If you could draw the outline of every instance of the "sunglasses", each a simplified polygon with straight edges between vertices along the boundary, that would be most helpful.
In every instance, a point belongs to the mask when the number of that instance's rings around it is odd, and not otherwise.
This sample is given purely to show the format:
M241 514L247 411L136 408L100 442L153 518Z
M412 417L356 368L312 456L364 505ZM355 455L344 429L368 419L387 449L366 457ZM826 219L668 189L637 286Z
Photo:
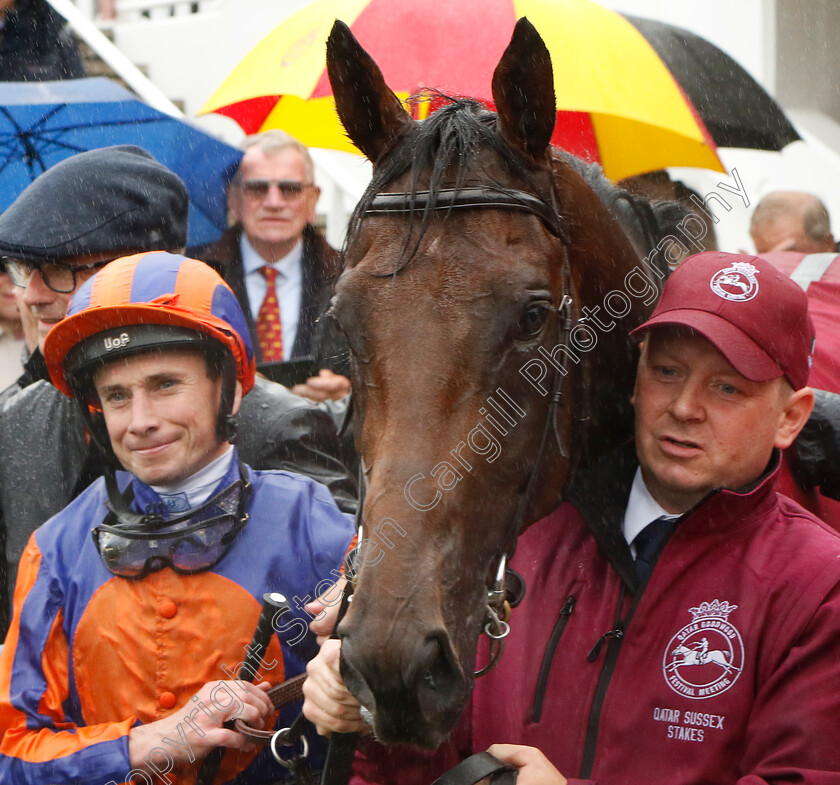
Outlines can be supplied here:
M92 537L104 566L114 575L131 579L141 579L150 573L168 567L179 574L192 574L208 570L220 561L227 553L249 517L244 508L251 491L250 481L240 479L197 509L176 518L165 520L159 515L146 516L141 526L119 522L114 525L104 522L92 530Z
M256 179L243 180L239 185L247 196L259 199L263 199L268 195L269 191L272 186L276 187L282 196L288 200L293 201L298 199L302 196L304 189L313 187L315 183L302 183L297 181Z
M97 270L110 263L113 259L104 260L88 265L72 265L59 262L29 261L4 256L0 258L0 263L9 275L13 284L21 288L25 288L31 279L33 274L37 270L48 288L57 293L72 293L80 282L76 280L78 274Z

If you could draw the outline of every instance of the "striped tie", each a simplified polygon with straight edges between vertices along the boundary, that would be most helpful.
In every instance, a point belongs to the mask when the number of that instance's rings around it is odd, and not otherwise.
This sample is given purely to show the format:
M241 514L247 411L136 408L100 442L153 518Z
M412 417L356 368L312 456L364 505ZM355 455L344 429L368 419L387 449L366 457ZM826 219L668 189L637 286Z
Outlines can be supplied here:
M263 356L264 362L278 362L284 359L283 348L282 327L276 290L276 280L279 272L271 266L263 266L259 270L266 280L267 288L266 294L258 313L256 324L256 332Z

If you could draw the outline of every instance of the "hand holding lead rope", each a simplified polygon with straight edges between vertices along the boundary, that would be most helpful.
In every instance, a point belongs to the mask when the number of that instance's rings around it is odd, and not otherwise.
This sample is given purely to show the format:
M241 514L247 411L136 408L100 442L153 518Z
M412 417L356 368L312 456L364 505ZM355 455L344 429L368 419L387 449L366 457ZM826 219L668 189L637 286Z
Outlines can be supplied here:
M259 619L250 645L247 650L247 655L244 666L241 670L241 681L252 681L260 666L261 654L267 650L274 632L273 621L277 614L281 609L289 607L286 599L281 593L265 593L263 597L263 603ZM211 785L215 778L221 764L225 751L225 747L217 747L205 759L196 781L196 785ZM225 724L229 727L237 729L242 720L237 720Z

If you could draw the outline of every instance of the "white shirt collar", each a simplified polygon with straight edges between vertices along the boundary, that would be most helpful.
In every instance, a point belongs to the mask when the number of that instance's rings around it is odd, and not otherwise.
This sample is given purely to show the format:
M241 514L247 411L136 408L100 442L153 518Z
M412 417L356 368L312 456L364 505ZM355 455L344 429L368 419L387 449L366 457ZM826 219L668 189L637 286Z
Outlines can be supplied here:
M228 471L233 459L234 448L231 443L225 453L194 474L179 483L165 486L150 486L161 498L169 513L179 513L196 508L205 502Z
M638 467L634 477L623 521L623 532L628 545L631 545L636 536L650 523L662 517L670 519L679 518L680 515L667 512L651 495L643 479L640 467Z
M297 271L301 269L303 250L302 240L297 243L288 254L273 263L267 262L252 246L243 231L240 237L240 249L245 276L246 275L256 272L263 266L273 266L282 277L291 277Z

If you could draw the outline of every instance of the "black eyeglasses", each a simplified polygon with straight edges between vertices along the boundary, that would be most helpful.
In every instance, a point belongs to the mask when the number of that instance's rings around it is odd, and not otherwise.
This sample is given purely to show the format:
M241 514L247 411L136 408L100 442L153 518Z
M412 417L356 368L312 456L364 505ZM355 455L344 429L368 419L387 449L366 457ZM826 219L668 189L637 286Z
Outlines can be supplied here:
M249 179L238 183L246 195L255 198L263 199L267 196L271 186L276 187L282 196L291 201L297 200L302 196L304 189L313 187L315 183L303 183L296 181L279 180L257 179Z
M72 293L77 287L77 274L98 270L114 260L112 259L103 260L89 265L72 265L59 262L39 261L27 261L5 256L0 258L0 263L9 275L13 284L24 289L28 284L36 270L39 272L46 286L51 290L58 293Z

